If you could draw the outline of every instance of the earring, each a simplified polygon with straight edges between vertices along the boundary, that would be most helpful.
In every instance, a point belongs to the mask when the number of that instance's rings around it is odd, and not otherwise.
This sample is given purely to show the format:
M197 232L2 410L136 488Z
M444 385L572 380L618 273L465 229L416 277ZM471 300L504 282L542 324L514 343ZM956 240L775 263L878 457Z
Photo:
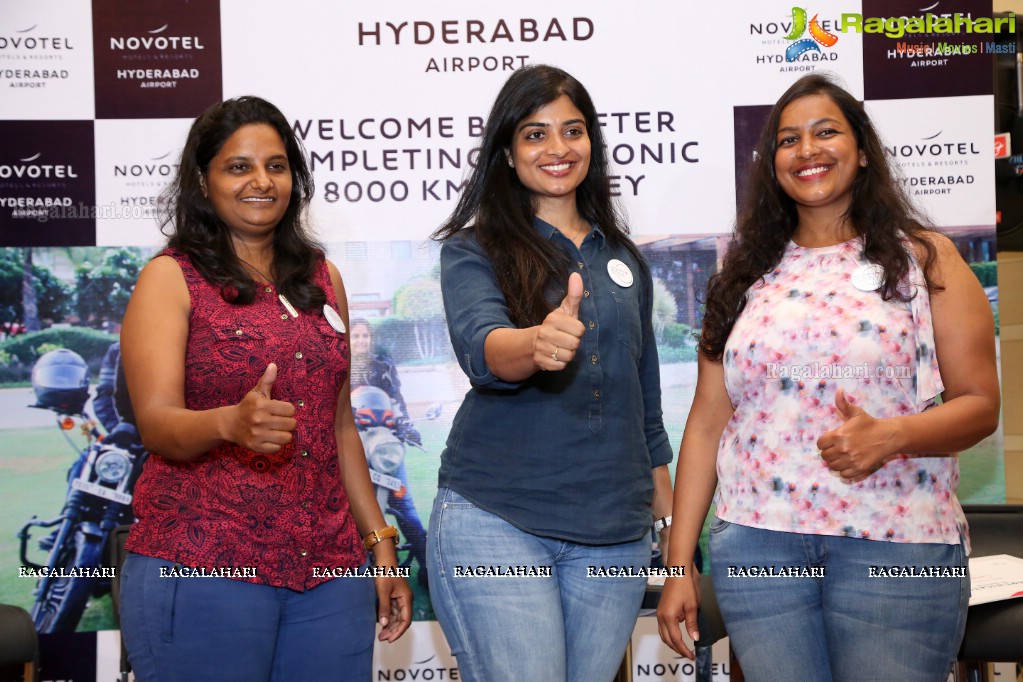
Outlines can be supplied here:
M204 198L208 196L208 193L205 178L204 176L200 175L199 178L200 189L202 194Z

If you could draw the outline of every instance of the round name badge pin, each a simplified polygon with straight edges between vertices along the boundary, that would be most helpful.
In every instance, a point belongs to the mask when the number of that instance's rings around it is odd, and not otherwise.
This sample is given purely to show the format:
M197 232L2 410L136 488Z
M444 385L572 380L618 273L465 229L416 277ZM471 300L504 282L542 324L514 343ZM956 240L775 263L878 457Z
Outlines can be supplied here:
M608 273L612 280L621 287L629 287L634 283L634 278L630 269L625 263L618 259L611 259L608 263L607 267Z
M346 328L344 322L336 310L332 308L329 304L325 304L323 307L324 316L332 328L333 328L340 333L346 333Z
M868 292L877 290L883 283L885 274L884 269L881 265L874 263L860 265L851 276L851 282L853 286L862 291Z

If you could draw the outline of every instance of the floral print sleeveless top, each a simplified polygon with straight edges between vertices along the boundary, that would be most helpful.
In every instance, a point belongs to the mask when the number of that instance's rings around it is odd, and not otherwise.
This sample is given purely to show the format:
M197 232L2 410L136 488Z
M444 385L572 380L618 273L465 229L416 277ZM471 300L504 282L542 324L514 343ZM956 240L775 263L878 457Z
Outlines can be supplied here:
M901 542L957 544L968 538L965 518L955 492L959 481L958 457L953 453L943 456L895 455L877 471L859 483L846 483L826 466L815 443L819 437L844 423L835 405L836 390L842 386L849 400L877 418L911 415L933 407L943 387L937 363L929 297L919 266L913 261L906 285L916 293L911 302L883 301L877 291L865 291L854 285L862 276L861 240L820 248L804 248L790 242L778 266L747 292L748 300L727 341L723 360L727 392L735 410L722 435L717 460L719 484L715 500L717 516L732 523L771 530Z

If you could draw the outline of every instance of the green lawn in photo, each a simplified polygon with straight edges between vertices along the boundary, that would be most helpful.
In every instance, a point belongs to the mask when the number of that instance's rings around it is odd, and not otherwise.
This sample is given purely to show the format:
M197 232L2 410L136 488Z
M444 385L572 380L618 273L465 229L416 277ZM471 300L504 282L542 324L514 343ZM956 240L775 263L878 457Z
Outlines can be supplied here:
M405 462L411 491L416 509L424 528L428 528L434 498L436 494L437 474L440 463L440 456L447 438L452 413L437 421L416 421L415 426L421 435L423 446L426 451L411 447L406 448ZM418 583L418 566L414 563L409 582L414 590L413 620L436 620L429 597L429 592ZM384 520L388 523L394 523L394 519L390 516ZM423 411L410 407L414 415Z
M1004 438L1001 426L996 432L972 448L960 453L959 460L961 477L958 492L958 496L962 504L1005 504Z

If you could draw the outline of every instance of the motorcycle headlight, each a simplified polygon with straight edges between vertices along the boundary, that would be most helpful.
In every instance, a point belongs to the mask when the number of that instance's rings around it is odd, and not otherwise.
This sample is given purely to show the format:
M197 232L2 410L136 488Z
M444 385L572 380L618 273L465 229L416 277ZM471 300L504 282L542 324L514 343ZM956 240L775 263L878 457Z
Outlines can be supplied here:
M127 476L130 470L131 464L129 458L123 451L117 450L108 450L98 456L95 465L95 471L100 480L106 483L114 484L119 482Z
M404 447L398 440L386 440L375 444L371 447L368 456L369 463L372 468L382 473L392 475L397 471L404 457Z

